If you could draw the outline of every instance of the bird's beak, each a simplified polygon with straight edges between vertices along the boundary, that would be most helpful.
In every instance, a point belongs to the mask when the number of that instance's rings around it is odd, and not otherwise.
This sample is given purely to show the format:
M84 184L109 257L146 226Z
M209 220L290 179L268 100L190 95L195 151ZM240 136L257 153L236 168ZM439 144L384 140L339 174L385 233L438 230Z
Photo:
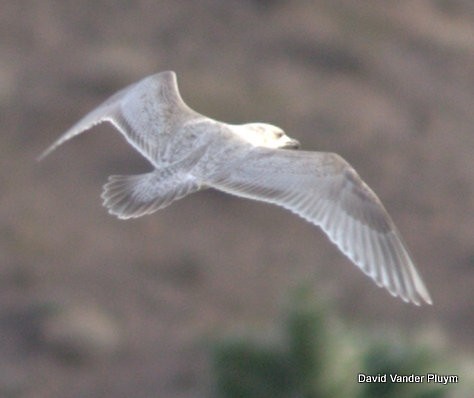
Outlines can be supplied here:
M299 149L300 145L300 142L294 139L290 139L280 148L287 149Z

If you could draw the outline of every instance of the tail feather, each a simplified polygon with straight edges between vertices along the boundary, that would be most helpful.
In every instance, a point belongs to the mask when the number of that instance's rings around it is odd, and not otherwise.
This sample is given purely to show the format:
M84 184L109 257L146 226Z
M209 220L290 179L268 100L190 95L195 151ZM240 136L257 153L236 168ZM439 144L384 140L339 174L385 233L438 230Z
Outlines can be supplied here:
M108 208L109 213L114 215L121 219L135 218L152 213L169 205L174 201L183 197L200 189L200 186L194 178L188 174L178 173L172 173L167 169L163 169L140 175L114 175L109 177L108 182L104 185L102 196L104 206Z

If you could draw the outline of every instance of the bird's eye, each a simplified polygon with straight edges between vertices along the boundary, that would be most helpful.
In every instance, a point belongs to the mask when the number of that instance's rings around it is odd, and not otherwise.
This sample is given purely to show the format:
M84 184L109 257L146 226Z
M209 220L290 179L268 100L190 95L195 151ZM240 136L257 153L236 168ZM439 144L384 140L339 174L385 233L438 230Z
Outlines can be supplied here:
M275 137L278 139L282 137L283 137L284 133L281 131L276 131L275 133Z

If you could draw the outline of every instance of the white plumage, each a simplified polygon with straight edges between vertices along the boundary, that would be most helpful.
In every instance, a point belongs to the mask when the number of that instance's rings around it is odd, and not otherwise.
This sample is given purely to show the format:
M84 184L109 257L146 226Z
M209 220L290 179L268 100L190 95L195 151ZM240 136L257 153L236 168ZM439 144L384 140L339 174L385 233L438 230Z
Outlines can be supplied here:
M123 134L127 141L152 163L155 169L148 174L129 176L111 176L104 186L102 198L110 213L124 219L152 213L191 193L207 188L214 188L234 195L276 204L288 209L321 228L343 253L380 286L386 287L391 294L418 305L423 301L431 304L431 299L393 222L376 195L361 179L353 168L337 154L324 152L294 151L300 145L276 126L260 123L232 125L213 120L190 109L180 97L174 72L169 71L152 75L120 91L84 117L42 154L41 159L64 142L99 123L109 121Z

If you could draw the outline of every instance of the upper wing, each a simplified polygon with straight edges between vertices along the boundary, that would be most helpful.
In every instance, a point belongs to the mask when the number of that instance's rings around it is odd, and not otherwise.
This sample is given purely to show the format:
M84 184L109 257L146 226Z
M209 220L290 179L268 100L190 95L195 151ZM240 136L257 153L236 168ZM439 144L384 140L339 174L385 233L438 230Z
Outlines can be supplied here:
M338 155L329 153L283 150L274 150L263 148L258 148L251 151L243 158L234 161L207 179L205 184L223 191L240 196L269 202L285 207L312 223L321 227L338 248L379 285L387 288L391 294L419 305L422 300L431 304L431 299L393 222L377 196L361 179L352 167Z
M183 102L179 93L175 73L168 71L150 76L121 90L107 100L85 116L67 131L45 151L38 158L42 159L64 142L104 121L109 121L123 134L129 143L133 146L154 164L156 164L156 157L159 150L163 147L162 143L178 126L198 115Z

